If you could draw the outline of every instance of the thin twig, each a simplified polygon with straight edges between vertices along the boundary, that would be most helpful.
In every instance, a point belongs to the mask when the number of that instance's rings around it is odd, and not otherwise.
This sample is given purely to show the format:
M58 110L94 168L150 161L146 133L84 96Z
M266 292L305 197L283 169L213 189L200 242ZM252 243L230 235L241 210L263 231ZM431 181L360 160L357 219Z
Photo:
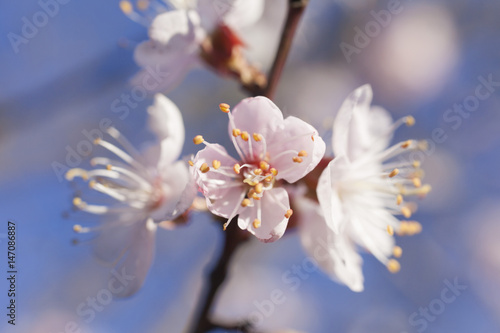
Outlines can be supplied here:
M265 96L271 99L273 99L277 86L280 80L283 69L287 59L299 21L309 1L310 0L290 0L289 5L287 18L283 30L280 42L276 56L268 78L266 88L262 91L261 95Z

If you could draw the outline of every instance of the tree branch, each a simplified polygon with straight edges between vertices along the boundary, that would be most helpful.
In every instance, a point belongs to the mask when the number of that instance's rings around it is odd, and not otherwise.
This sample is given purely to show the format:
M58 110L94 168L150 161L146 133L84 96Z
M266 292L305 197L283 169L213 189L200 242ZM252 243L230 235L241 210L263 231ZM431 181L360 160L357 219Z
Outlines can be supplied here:
M260 94L269 98L273 99L279 81L290 50L297 27L301 17L309 1L310 0L290 0L289 5L287 18L283 30L279 46L273 65L269 74L266 87Z

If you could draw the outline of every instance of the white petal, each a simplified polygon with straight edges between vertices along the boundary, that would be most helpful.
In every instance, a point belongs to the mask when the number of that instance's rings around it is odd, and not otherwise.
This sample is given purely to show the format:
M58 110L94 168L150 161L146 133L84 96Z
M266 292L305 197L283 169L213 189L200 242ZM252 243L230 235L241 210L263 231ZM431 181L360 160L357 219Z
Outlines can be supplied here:
M164 167L178 158L182 150L184 142L185 134L184 126L181 113L175 104L165 96L161 94L156 94L155 97L154 104L148 108L148 115L149 113L148 123L149 127L161 142L161 149L160 168Z
M235 29L241 28L253 24L261 18L264 10L264 0L198 0L198 11L202 20L202 26L210 32L214 29L217 24L224 23Z
M144 223L138 224L134 233L134 238L124 257L115 268L116 272L119 274L125 273L131 276L131 281L123 285L124 289L116 294L121 297L129 297L142 287L154 257L155 241L155 234L157 226L150 218Z
M200 42L201 32L200 27L200 20L198 15L195 11L177 10L168 11L157 16L152 23L149 30L149 35L152 40L162 45L170 45L172 49L184 49L188 48L194 44Z
M317 262L321 269L333 279L348 286L352 290L358 292L363 290L362 258L357 252L354 244L345 233L339 235L332 232L331 228L327 225L321 213L320 207L315 203L307 199L302 199L295 202L300 212L300 235L302 244L308 254Z
M318 181L317 190L317 196L324 215L326 222L335 233L339 234L341 231L345 223L343 208L339 195L337 186L338 184L338 177L342 177L343 168L348 162L346 158L342 156L333 159L328 165L322 173Z

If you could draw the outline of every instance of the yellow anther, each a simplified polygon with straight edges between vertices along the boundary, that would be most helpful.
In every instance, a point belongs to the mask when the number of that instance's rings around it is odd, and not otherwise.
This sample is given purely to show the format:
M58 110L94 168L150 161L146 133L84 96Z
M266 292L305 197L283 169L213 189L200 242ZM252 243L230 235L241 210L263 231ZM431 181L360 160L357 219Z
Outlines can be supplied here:
M273 178L273 177L274 176L270 175L268 176L263 180L266 182L271 182Z
M415 168L419 168L421 166L421 162L419 161L414 161L412 164L413 167Z
M225 222L227 223L224 223L223 228L224 231L226 231L227 227L229 224L229 222Z
M268 170L270 166L269 165L266 161L261 161L259 164L260 169L264 170L262 171L266 171Z
M200 171L203 173L207 173L210 169L207 163L203 163L200 168Z
M244 141L248 141L249 139L249 133L247 131L243 131L242 133L241 131L241 137Z
M137 3L137 8L142 11L146 10L149 6L149 0L138 0Z
M404 142L401 146L401 148L407 149L405 148L407 148L412 144L412 140L408 140Z
M397 205L400 205L401 204L403 200L403 196L400 194L397 195L397 199L396 202L397 200Z
M232 130L232 135L235 137L237 137L241 135L241 130L236 128Z
M252 224L254 225L252 226L256 229L260 227L261 225L261 221L259 219L255 219Z
M250 205L251 203L250 199L246 198L241 202L241 206L244 207L246 207Z
M273 168L271 168L270 171L273 176L277 176L278 174L278 173L277 169Z
M299 150L298 156L301 157L307 157L308 155L306 151L305 150L301 150L300 152Z
M263 184L261 183L257 183L259 184L255 185L255 192L259 194L263 192Z
M119 5L121 10L126 14L129 14L133 12L133 6L131 2L127 1L120 1Z
M95 180L91 180L93 181L90 181L88 185L90 188L94 188L96 186L97 182Z
M263 172L263 170L259 168L255 168L257 169L254 169L253 173L256 175L261 175Z
M254 180L252 180L247 178L243 180L243 182L251 186L254 186L258 184L258 181Z
M213 160L212 163L213 168L217 170L221 165L221 162L218 160Z
M106 169L109 170L113 169L112 168L112 166L113 165L110 164L106 165Z
M285 214L285 216L284 214L285 218L289 219L293 214L293 210L292 209L288 209Z
M233 167L233 171L237 174L241 173L240 172L241 167L240 165L236 163Z
M189 159L188 163L190 166L194 166L194 162L190 160Z
M198 145L204 142L204 140L203 136L199 135L195 136L193 139L193 143L197 145Z
M311 140L314 141L315 141L314 136L315 135L311 135Z
M426 140L422 140L418 142L418 149L423 150L428 150L429 146L428 142Z
M74 198L73 199L73 205L78 207L78 206L82 205L83 201L80 199L82 198L76 197Z
M77 224L76 223L73 227L74 232L78 232L77 233L81 232L83 228L82 227L81 225Z
M399 272L401 267L399 262L398 261L394 259L390 259L387 263L386 267L390 271L388 272L395 273Z
M419 233L423 230L421 224L415 221L402 221L397 232L399 236L411 236Z
M94 139L93 143L95 144L93 145L99 145L101 141L101 138L99 137L95 139Z
M415 118L412 116L407 116L405 119L405 124L409 127L413 126L415 123Z
M251 196L251 198L253 198L255 200L259 200L262 198L254 191Z
M392 226L391 225L387 225L387 231L389 235L393 236L394 234L394 230Z
M292 162L299 163L303 162L303 159L297 156L295 156L291 159L294 161Z
M392 178L399 174L399 169L396 168L390 172L389 177Z
M412 179L413 185L418 188L420 188L422 186L421 179L416 177Z
M406 206L405 206L401 208L401 212L405 218L410 218L412 214L412 212L410 208Z
M402 248L399 246L395 246L393 249L393 253L394 257L399 258L402 256L402 252L403 252Z
M221 111L225 113L229 113L230 111L230 105L229 105L226 103L223 103L219 104L219 107Z
M258 142L262 140L262 136L261 135L257 133L253 133L253 137L256 142Z

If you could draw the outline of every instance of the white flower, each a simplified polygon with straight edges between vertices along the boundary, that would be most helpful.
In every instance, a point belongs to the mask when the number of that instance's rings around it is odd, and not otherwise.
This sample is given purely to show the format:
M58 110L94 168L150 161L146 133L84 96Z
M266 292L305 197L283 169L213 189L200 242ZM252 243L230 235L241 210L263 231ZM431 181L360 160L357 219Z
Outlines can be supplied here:
M106 149L121 160L115 160L105 157L94 157L90 163L96 168L89 170L77 168L69 170L66 175L67 180L72 180L77 176L88 182L90 188L103 194L97 199L109 204L90 204L75 196L73 204L82 211L103 216L98 226L93 228L75 225L74 230L81 233L96 232L100 235L95 240L95 251L99 258L116 265L119 272L123 269L135 278L120 295L129 296L140 288L146 276L153 258L154 250L154 236L158 224L162 222L167 227L175 226L171 220L177 217L189 207L196 193L185 162L177 160L181 152L184 140L184 128L181 115L177 107L165 96L157 94L153 105L148 108L150 128L158 140L158 144L150 147L143 154L139 153L119 131L112 127L106 131L120 145L118 146L98 137L94 143Z
M253 24L262 16L264 5L264 0L214 0L178 1L165 1L168 7L160 1L154 1L150 4L146 1L137 3L140 10L140 3L146 3L140 11L134 11L132 4L126 0L121 2L122 10L130 17L149 26L149 40L141 43L136 48L134 57L139 66L145 68L134 78L135 82L144 82L144 76L150 75L148 68L160 73L163 81L154 90L159 91L166 91L173 88L186 74L189 70L203 63L207 64L222 72L240 71L245 67L239 55L235 57L234 51L244 43L238 39L236 34L240 28ZM247 72L238 74L247 76L252 74ZM147 19L152 15L154 19Z
M386 110L370 106L373 92L368 84L354 91L343 104L334 122L332 144L335 157L328 165L320 176L317 188L317 196L321 208L312 213L317 215L313 222L309 223L302 234L304 245L309 252L314 251L318 241L327 242L330 254L320 265L333 277L340 280L354 290L360 292L363 288L363 280L360 267L362 260L356 253L356 244L365 249L386 265L391 272L399 271L399 263L392 256L399 257L402 251L400 247L395 246L394 231L403 234L413 234L420 231L420 225L416 222L400 222L395 215L402 215L409 219L416 206L412 203L406 203L404 197L411 195L424 195L429 192L430 186L421 184L422 173L417 161L412 162L405 154L416 149L425 149L424 143L411 140L400 142L388 148L394 132L401 124L413 125L414 121L413 117L405 117L394 123Z

